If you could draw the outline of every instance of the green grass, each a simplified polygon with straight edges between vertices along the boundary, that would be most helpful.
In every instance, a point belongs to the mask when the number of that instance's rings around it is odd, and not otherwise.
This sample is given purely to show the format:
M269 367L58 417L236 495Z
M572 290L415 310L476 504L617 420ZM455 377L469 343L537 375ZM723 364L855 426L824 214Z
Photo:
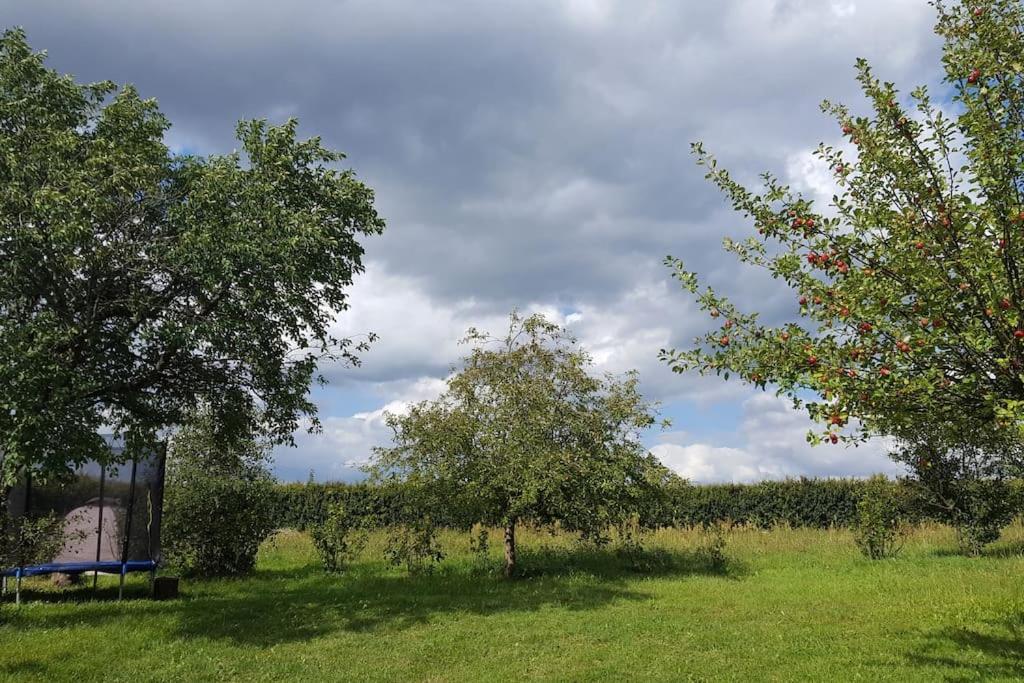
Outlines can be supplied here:
M983 558L956 557L952 533L940 527L917 530L897 560L871 562L860 558L847 531L737 530L728 535L730 564L722 571L707 565L694 552L699 534L669 529L653 536L655 571L637 575L612 553L570 553L571 539L533 531L521 534L527 577L512 582L473 573L466 535L446 534L443 539L449 556L432 576L408 577L380 562L380 539L374 539L359 562L344 576L326 576L318 569L307 537L285 531L262 550L257 573L241 580L183 580L183 598L161 604L144 598L145 579L133 578L129 600L117 604L115 583L103 583L97 595L89 587L57 591L41 580L28 585L28 602L19 609L6 602L0 609L0 679L22 681L369 680L488 681L517 680L1020 680L1024 676L1024 527L1017 525Z

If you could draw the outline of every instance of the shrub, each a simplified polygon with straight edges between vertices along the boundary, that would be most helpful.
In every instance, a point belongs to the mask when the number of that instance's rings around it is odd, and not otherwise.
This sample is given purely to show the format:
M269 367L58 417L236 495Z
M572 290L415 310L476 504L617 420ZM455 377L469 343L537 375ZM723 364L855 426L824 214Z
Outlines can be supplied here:
M436 537L436 529L428 516L422 519L390 527L384 555L390 563L396 566L404 565L410 575L431 574L435 564L444 558Z
M315 548L325 569L329 572L339 572L359 554L365 546L368 537L362 519L352 513L344 503L337 503L330 506L325 521L310 528L310 534Z
M701 536L696 549L696 555L708 568L718 571L724 569L728 561L725 553L727 542L724 522L705 525L702 530Z
M274 481L267 468L266 448L253 438L237 439L227 444L221 443L208 417L200 416L195 423L186 427L171 441L168 457L162 537L165 553L169 563L187 572L214 575L234 575L248 572L253 568L259 546L274 529Z
M471 573L478 575L482 575L491 573L497 569L496 563L490 556L490 549L489 532L487 528L479 524L474 527L470 534L469 548L472 559Z
M616 534L613 549L616 556L629 570L640 573L649 573L666 569L671 565L672 559L669 553L662 549L652 549L644 545L645 536L648 530L641 525L638 516L629 519L615 526Z
M931 517L956 528L961 553L978 556L986 545L998 539L1003 528L1008 525L1021 510L1021 500L1010 477L1020 469L1008 465L1009 456L996 460L988 457L985 451L967 446L939 447L927 442L916 442L897 454L897 459L910 467L915 474L919 497Z
M867 557L874 560L895 557L901 548L905 530L894 489L890 482L882 476L875 476L868 480L861 498L857 504L856 542L862 553Z
M0 568L8 568L31 565L50 561L60 550L66 539L64 518L56 513L37 516L14 516L8 513L4 507L0 505Z
M765 528L781 525L819 528L852 524L856 516L856 504L863 489L863 482L851 479L837 480L802 479L760 482L756 484L731 484L688 486L675 491L673 495L671 524L686 526L704 526L725 521L738 525L750 525Z
M951 523L956 527L960 551L964 554L972 556L979 556L986 545L999 539L1002 529L1011 522L1015 514L1011 487L1006 481L994 479L979 479L960 483L957 505L951 516Z
M331 506L335 504L344 504L347 509L365 519L366 524L382 527L403 523L409 513L411 493L402 484L390 483L383 485L364 483L288 483L275 486L275 522L278 528L291 528L299 530L308 530L323 523ZM446 515L444 510L432 510L431 514L437 525L447 527L462 527L454 515ZM416 505L422 501L416 498Z

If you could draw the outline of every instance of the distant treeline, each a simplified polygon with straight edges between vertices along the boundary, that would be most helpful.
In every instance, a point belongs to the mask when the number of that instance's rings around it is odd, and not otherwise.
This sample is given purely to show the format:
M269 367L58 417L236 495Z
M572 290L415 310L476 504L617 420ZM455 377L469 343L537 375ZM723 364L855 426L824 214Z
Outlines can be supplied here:
M803 478L747 484L684 485L662 491L656 500L651 500L640 513L640 523L646 527L697 526L722 522L768 528L780 525L819 528L850 526L855 522L858 502L863 494L866 481L858 479L814 479ZM410 514L430 514L434 522L441 526L460 527L458 511L441 509L417 512L414 501L400 485L383 487L364 483L293 483L276 486L276 499L278 527L304 530L321 522L331 504L342 503L352 512L365 515L381 526L401 522ZM935 517L919 487L912 482L900 480L891 482L903 516L909 522L927 521ZM1024 514L1024 481L1016 481L1013 486L1015 506Z

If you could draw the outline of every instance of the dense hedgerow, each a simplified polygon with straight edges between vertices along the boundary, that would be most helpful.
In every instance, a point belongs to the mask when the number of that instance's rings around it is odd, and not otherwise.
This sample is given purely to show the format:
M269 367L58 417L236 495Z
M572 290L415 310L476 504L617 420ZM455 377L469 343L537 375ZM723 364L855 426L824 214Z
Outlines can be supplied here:
M387 526L404 523L408 514L408 492L400 485L377 486L366 483L290 483L277 485L275 489L275 518L278 528L288 528L307 530L324 523L332 506L340 505L346 510L370 520L374 526ZM460 526L455 515L442 516L433 515L438 526L451 527Z
M722 522L768 528L779 525L815 528L855 526L858 514L857 506L865 491L866 481L857 479L793 479L749 484L694 485L675 487L642 513L640 523L644 527L705 526ZM330 504L342 503L348 510L359 511L380 526L403 523L408 515L408 496L399 485L383 487L362 483L350 484L334 483L279 484L275 490L276 523L278 527L305 530L323 522ZM932 509L918 485L910 481L888 481L902 518L910 522L931 520L945 521L937 511ZM438 526L458 527L462 525L454 511L430 510L431 517ZM1011 503L1018 512L1024 512L1024 482L1017 481L1012 486Z

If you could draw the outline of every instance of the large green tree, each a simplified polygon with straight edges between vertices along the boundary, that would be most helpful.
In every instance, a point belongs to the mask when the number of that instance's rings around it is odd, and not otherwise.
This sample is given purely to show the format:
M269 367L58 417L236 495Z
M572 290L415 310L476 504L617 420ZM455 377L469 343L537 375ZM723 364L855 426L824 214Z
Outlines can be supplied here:
M781 325L768 324L709 288L700 291L698 276L670 258L677 277L718 324L689 349L662 351L662 357L677 371L695 370L734 376L761 387L771 385L805 407L824 427L810 434L811 440L841 441L882 433L935 452L958 444L995 461L1008 454L1017 459L1024 408L1024 7L1012 0L984 0L949 8L937 3L937 33L944 38L944 95L937 105L923 86L904 96L890 83L879 80L865 61L857 62L857 76L872 111L858 116L845 107L825 102L822 109L836 118L846 144L819 146L817 156L832 169L839 190L829 207L820 208L766 174L764 189L755 193L740 185L698 144L694 149L710 178L755 226L757 234L741 241L726 240L725 245L741 262L761 267L793 289L793 320Z
M287 440L303 415L316 416L307 394L319 360L329 355L352 359L359 345L330 336L335 313L346 308L346 289L363 266L359 236L379 233L385 225L374 209L372 191L336 164L344 156L323 147L318 139L297 140L295 120L275 128L261 121L240 122L236 131L242 152L204 158L173 153L164 142L169 123L152 99L142 99L133 87L106 82L83 85L44 66L44 55L31 50L22 31L13 29L0 36L0 447L3 481L25 467L44 475L62 472L85 458L104 457L106 450L96 430L104 425L126 435L130 451L151 443L160 429L181 423L195 406L206 406L221 426L251 429L244 416L261 415L259 428L275 440Z
M507 335L498 339L472 329L465 340L475 346L448 383L446 392L436 400L413 405L407 415L392 415L387 419L394 432L394 447L376 449L372 470L379 479L401 479L465 521L504 526L505 574L510 577L516 570L515 530L518 522L557 523L596 538L607 528L642 509L672 476L640 443L639 432L655 423L654 407L639 395L635 373L622 378L598 377L590 373L591 359L564 330L538 315L525 318L513 313Z

